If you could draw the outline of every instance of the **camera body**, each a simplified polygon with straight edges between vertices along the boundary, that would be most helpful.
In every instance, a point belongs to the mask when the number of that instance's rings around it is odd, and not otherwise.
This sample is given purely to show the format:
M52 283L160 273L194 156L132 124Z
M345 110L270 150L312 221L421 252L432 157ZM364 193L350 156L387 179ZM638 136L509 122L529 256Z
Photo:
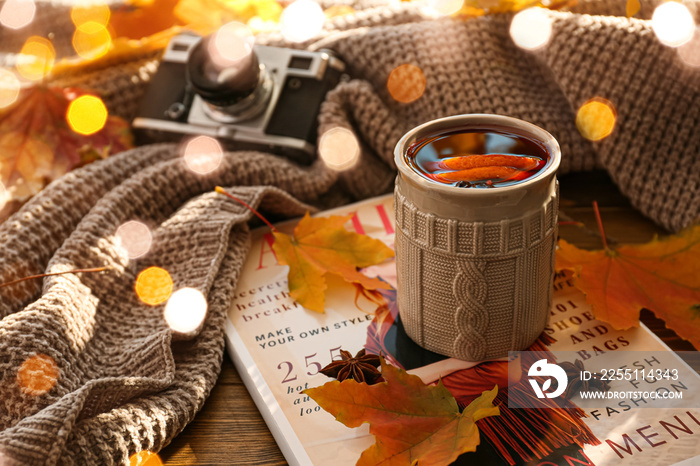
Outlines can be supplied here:
M280 154L302 164L309 164L316 158L317 116L325 96L340 80L345 69L345 64L329 52L316 52L256 45L252 47L252 58L243 71L236 71L227 89L215 80L209 79L201 70L207 54L201 43L209 39L183 33L173 38L167 46L162 61L147 90L133 124L138 142L179 141L183 135L206 135L218 139L225 147L235 150L253 149ZM251 83L246 89L229 92L231 87L238 87L237 81L246 80Z

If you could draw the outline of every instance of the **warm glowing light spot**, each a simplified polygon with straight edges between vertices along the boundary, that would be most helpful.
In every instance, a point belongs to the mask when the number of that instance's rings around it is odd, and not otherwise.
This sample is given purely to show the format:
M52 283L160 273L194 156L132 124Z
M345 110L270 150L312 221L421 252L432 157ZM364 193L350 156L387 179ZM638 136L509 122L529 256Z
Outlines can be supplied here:
M116 231L116 235L121 245L127 252L128 259L135 259L143 256L150 250L152 243L152 235L150 229L143 223L136 221L128 221L120 226Z
M312 38L318 34L322 29L325 18L323 11L319 4L312 0L296 0L284 9L280 18L280 25L281 31L285 39L294 42L303 42Z
M4 185L0 180L0 210L2 210L8 201L9 199L9 194L4 186ZM0 466L2 466L1 463Z
M440 15L451 15L460 11L463 5L464 0L428 0L428 5Z
M142 451L131 456L129 460L129 466L161 466L163 465L162 461L157 454L152 452L146 451Z
M75 30L72 39L72 44L74 49L79 56L83 58L93 59L105 55L110 49L112 42L112 38L109 32L105 26L96 22L91 21L83 24Z
M171 295L173 287L173 282L171 276L166 270L155 266L146 269L138 275L135 286L135 290L140 300L147 304L154 306L162 303L168 300Z
M97 5L83 6L74 6L71 10L71 19L74 25L78 28L82 27L84 24L92 22L104 26L108 25L111 14L110 8L105 4L95 4Z
M0 109L6 108L15 103L19 95L20 89L20 82L14 73L4 68L0 68Z
M251 30L244 24L237 22L230 22L218 29L214 35L213 40L209 42L208 51L213 61L220 67L231 66L251 55L254 44L254 36Z
M213 172L221 165L223 158L223 151L218 141L210 137L204 136L199 136L188 141L185 147L183 157L186 164L189 169L198 174L207 174Z
M36 11L36 6L34 0L7 0L0 10L0 25L13 29L20 29L28 25L33 21Z
M677 47L691 40L695 30L695 24L692 16L688 8L680 3L669 1L658 6L654 11L651 22L652 28L660 42L671 47Z
M552 33L552 25L551 20L545 9L539 8L529 8L518 13L513 17L510 27L510 34L512 39L517 46L526 50L536 50L545 46L550 40Z
M678 55L688 66L695 67L700 67L700 27L697 27L691 40L682 45L677 48Z
M325 9L324 14L327 19L332 19L338 17L354 14L356 10L352 6L348 5L338 4L334 4Z
M173 293L166 305L164 312L164 318L171 329L177 332L184 333L188 333L197 329L204 319L207 311L207 302L204 296L199 290L192 288L183 288Z
M107 110L102 100L97 97L89 95L84 95L76 99L70 103L67 113L67 120L72 130L80 134L87 135L95 133L103 128L107 120L108 114Z
M47 39L36 36L31 36L26 41L20 51L16 68L20 75L27 79L34 81L39 81L49 74L54 65L56 54L53 46Z
M59 376L59 369L54 359L47 355L43 354L39 354L29 358L23 362L18 371L17 376L17 382L24 393L36 396L42 395L48 392L55 384Z
M593 141L601 140L611 134L614 128L616 120L616 111L612 103L602 98L597 97L588 101L581 106L577 113L576 120L576 126L582 136L587 139Z
M256 17L265 22L278 23L283 9L282 5L276 0L256 0L254 4L256 11Z
M417 66L410 64L403 64L394 69L390 74L387 81L387 88L392 97L396 100L403 103L409 103L415 101L423 95L426 87L426 79L422 70Z
M321 137L319 143L319 155L328 167L337 170L344 170L351 167L357 163L360 153L360 146L357 139L351 130L340 127L336 127L325 132Z
M641 5L640 0L627 0L626 7L626 15L627 17L631 17L635 15L640 11L641 7Z

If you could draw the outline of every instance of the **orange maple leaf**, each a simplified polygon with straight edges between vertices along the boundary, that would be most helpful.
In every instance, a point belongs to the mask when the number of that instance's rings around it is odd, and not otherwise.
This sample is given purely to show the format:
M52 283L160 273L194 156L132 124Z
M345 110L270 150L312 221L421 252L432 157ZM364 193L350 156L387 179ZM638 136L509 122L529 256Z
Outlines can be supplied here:
M116 37L120 38L139 39L164 31L174 26L185 24L177 18L174 13L174 9L179 0L154 0L152 1L134 1L125 3L119 6L112 15L110 21L110 25L113 29Z
M290 294L297 302L306 308L320 313L324 313L326 284L325 273L337 274L349 283L356 283L369 290L381 288L390 289L390 285L377 278L370 278L357 271L358 267L367 267L381 262L394 256L394 252L381 241L346 230L343 225L351 219L352 215L311 218L308 212L295 228L293 237L278 231L274 231L275 242L273 248L280 264L289 266L288 283Z
M381 365L384 382L372 385L348 379L342 382L332 381L322 386L303 391L339 421L349 427L357 427L366 422L370 424L370 432L376 437L376 443L362 453L357 465L411 465L417 462L421 465L448 464L454 461L460 454L475 450L481 441L476 421L485 417L501 414L492 403L497 394L497 386L475 399L460 413L456 400L441 383L431 386L425 385L420 378L388 364L382 357Z
M211 33L221 26L231 21L248 22L255 17L261 21L279 21L283 7L275 0L257 0L253 2L246 0L131 0L116 10L111 19L110 24L118 38L142 39L180 26L203 35Z
M90 135L81 135L71 129L66 119L67 110L71 101L89 93L78 89L50 87L39 85L26 90L20 100L12 106L0 112L0 180L13 200L23 201L37 192L49 182L59 177L68 171L97 157L103 157L132 147L132 136L127 123L119 118L110 116L102 129Z
M617 248L606 246L604 250L588 251L579 249L563 240L559 240L559 247L556 253L556 269L572 269L575 273L575 286L585 293L587 302L591 305L596 317L611 324L615 329L626 329L638 325L640 308L646 308L652 311L680 336L700 349L700 321L694 321L700 314L700 226L695 226L676 235L661 239L656 238L647 244L639 245L623 245Z

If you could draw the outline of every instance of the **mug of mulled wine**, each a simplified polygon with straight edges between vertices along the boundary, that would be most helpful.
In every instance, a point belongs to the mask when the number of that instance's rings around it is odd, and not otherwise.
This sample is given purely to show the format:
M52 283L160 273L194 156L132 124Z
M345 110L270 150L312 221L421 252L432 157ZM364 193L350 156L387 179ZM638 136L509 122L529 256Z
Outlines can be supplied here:
M558 183L555 176L561 157L559 144L548 132L530 123L506 116L483 114L467 114L433 120L411 130L401 138L395 149L395 162L398 168L395 191L397 285L399 313L406 332L417 344L431 351L464 360L477 361L506 357L509 351L525 350L534 342L545 328L551 304L558 211Z

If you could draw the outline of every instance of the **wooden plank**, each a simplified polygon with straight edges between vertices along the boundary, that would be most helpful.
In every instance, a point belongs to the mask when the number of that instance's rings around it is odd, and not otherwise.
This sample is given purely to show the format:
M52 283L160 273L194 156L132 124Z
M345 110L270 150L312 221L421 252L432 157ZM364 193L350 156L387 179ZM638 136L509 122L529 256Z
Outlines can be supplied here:
M255 465L282 465L287 464L257 408L242 382L228 355L225 355L219 380L202 410L180 435L176 437L170 445L161 451L160 456L165 465L238 465L242 464Z

